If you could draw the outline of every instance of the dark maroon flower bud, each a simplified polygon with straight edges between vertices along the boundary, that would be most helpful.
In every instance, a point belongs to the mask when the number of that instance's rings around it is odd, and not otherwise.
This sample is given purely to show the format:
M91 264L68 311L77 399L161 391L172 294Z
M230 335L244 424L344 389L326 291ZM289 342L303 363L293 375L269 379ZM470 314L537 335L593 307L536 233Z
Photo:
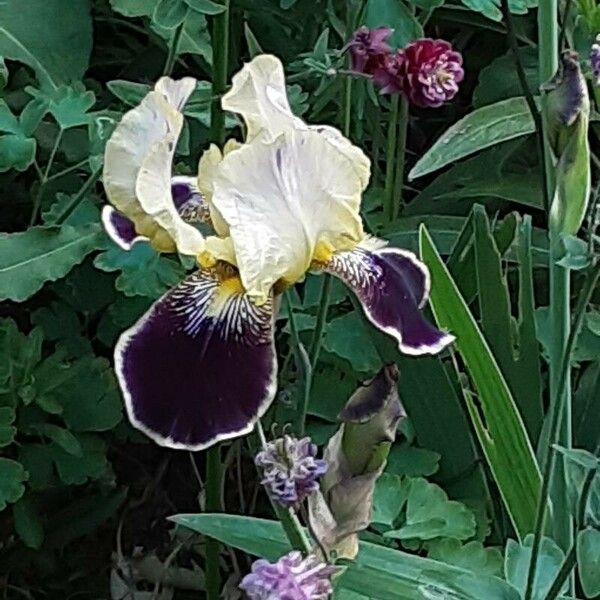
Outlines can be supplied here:
M375 79L381 88L381 93L393 94L402 91L413 105L424 107L438 107L453 98L458 91L458 85L464 78L461 54L453 50L451 45L447 41L424 38L413 42L389 58L383 71L378 72Z
M369 75L373 75L375 71L381 67L385 59L390 54L390 48L386 41L392 33L392 29L385 27L370 29L364 25L355 32L351 41L348 46L351 54L351 62L352 70Z

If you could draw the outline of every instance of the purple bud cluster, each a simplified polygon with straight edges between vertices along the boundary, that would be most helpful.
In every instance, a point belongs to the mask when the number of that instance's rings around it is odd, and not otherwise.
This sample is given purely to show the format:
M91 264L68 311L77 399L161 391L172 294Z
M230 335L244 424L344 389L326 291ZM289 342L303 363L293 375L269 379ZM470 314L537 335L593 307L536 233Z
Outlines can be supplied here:
M326 600L332 592L331 577L340 570L323 562L314 555L303 558L300 552L294 551L282 557L275 563L270 563L265 560L258 560L253 564L251 573L244 577L240 586L250 600Z
M350 51L353 71L371 76L382 94L403 93L413 105L424 107L438 107L453 98L458 91L458 85L464 78L463 62L461 54L453 49L447 41L422 38L411 43L402 49L392 52L387 41L393 30L383 27L372 29L361 27L354 35L348 46Z
M310 438L306 437L299 440L288 435L286 435L271 442L267 443L264 449L258 453L255 459L256 465L262 469L263 475L262 483L266 488L270 496L277 502L286 507L296 506L319 487L318 478L327 471L327 464L325 460L316 458L317 452L317 446L311 442Z

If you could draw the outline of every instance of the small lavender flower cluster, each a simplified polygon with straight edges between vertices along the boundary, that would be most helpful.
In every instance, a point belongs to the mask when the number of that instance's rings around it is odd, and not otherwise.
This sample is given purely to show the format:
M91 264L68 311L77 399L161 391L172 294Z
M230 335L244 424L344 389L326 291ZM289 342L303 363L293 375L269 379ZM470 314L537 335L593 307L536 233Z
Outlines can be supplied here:
M244 577L239 587L245 592L250 600L326 600L332 592L331 577L340 570L333 566L325 564L313 555L303 558L300 552L293 551L279 559L276 563L270 563L265 560L257 560L252 567L252 572Z
M292 507L298 505L310 494L319 488L318 478L326 472L327 464L325 460L316 458L317 446L311 442L310 438L306 437L299 440L287 435L266 444L263 451L259 452L255 459L256 465L263 470L263 479L261 483L265 486L270 496L277 502L286 507Z
M600 86L600 34L596 38L596 42L592 45L589 57L592 71L593 75L593 86Z
M458 91L458 85L464 77L462 56L447 41L424 38L414 41L401 50L392 51L387 42L393 30L383 27L372 29L363 26L355 32L349 46L353 71L371 76L382 94L390 94L403 93L413 105L424 107L438 107L453 98Z

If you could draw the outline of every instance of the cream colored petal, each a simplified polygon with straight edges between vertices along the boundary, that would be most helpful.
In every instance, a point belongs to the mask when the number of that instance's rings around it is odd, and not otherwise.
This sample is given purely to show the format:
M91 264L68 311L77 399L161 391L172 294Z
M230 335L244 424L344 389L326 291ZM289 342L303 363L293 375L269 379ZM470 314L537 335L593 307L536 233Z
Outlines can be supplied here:
M364 237L359 211L363 183L355 164L347 153L341 152L320 133L313 130L288 130L272 142L256 141L246 145L224 158L214 179L212 202L227 223L234 246L236 260L245 289L258 302L265 301L273 284L280 280L291 283L301 278L309 267L318 246L325 246L334 249L351 248Z
M256 57L248 63L233 77L231 90L222 98L222 105L224 109L242 115L247 127L246 141L250 142L259 135L264 135L269 141L284 130L295 127L300 128L306 128L302 120L293 115L287 97L283 65L279 59L274 56L265 54Z
M155 146L168 136L170 140L176 139L180 131L182 118L179 111L195 87L195 79L187 78L176 81L163 77L156 85L155 90L148 93L139 105L125 114L107 143L105 153L103 180L107 195L112 204L134 221L137 232L148 237L158 250L172 251L175 247L173 241L164 228L146 213L136 194L137 179L143 164ZM172 155L171 151L168 168L168 180L170 183ZM168 200L172 202L169 188Z

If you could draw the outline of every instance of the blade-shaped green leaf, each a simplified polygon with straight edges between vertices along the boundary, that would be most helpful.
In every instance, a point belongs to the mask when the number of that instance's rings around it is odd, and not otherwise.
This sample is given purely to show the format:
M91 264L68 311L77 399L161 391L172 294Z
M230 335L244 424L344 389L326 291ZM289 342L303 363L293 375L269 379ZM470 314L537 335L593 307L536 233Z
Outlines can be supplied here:
M577 537L577 547L578 569L583 589L588 598L596 597L600 592L600 531L588 526L585 530L580 531Z
M414 179L430 173L451 163L490 146L531 133L535 130L534 122L524 97L517 97L495 103L473 111L450 127L419 160L409 173L409 179Z
M511 393L494 357L477 324L439 255L426 229L421 227L420 234L421 256L431 272L432 284L431 305L437 321L440 326L451 331L457 338L456 345L465 363L478 397L477 405L468 392L465 396L469 412L481 444L515 529L521 537L534 530L537 499L539 495L541 478L533 449Z
M10 299L16 301L22 301L33 295L48 281L54 281L64 276L88 254L102 245L105 236L99 224L95 223L79 227L64 225L60 227L34 227L22 232L10 234L0 234L0 299Z
M426 598L450 598L457 600L517 600L519 596L516 590L498 578L482 575L477 575L457 567L366 542L361 542L359 554L356 561L350 564L336 584L339 597L346 598L340 589L363 595L373 600L422 600ZM273 561L290 550L281 525L274 521L242 516L218 514L199 514L195 515L177 515L171 519L181 525L254 555Z

